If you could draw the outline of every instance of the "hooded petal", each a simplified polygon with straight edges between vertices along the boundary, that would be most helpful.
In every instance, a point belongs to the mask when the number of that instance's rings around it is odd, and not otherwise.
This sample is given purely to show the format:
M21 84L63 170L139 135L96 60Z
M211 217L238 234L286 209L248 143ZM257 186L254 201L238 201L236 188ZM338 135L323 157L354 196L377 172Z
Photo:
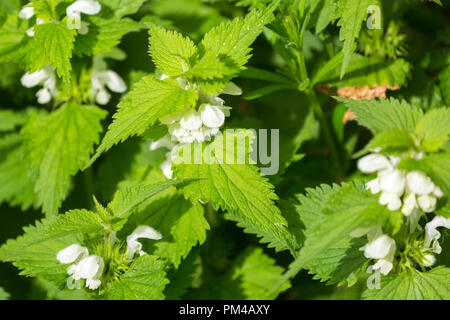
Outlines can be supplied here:
M180 120L180 126L185 129L188 130L195 130L200 129L203 123L200 115L197 111L193 109L188 109L190 110L185 111L182 116Z
M357 164L359 170L365 173L371 173L392 168L391 162L388 159L388 158L382 155L378 154L370 154L366 156L365 156L360 159L359 160Z
M200 114L204 125L210 128L218 128L222 126L224 124L225 116L224 112L219 108L215 106L208 104L202 104L199 109Z
M66 15L69 17L75 17L79 16L80 12L88 15L95 15L99 13L101 9L101 5L99 2L92 0L78 0L66 8Z
M141 225L136 228L127 238L127 256L130 260L137 251L141 254L145 253L141 251L142 247L142 244L136 240L143 238L155 240L158 240L162 238L162 235L157 231L149 226Z
M127 87L125 83L119 75L115 72L109 69L106 73L106 86L112 91L118 93L122 93L126 91Z
M406 180L405 176L403 172L399 170L389 170L379 174L380 189L385 192L397 194L399 196L401 196L405 190Z
M77 265L76 269L73 275L74 279L91 279L100 277L104 267L104 262L102 257L95 255L91 255L81 260Z
M369 242L364 248L364 254L366 258L379 259L385 258L391 252L393 247L395 248L395 242L393 239L386 235L381 235L377 237L374 240Z
M63 264L67 264L75 262L79 257L83 258L87 256L88 256L88 249L78 244L73 244L63 249L58 252L56 257L59 262Z
M423 195L431 193L434 191L435 187L434 183L432 182L430 178L423 173L419 171L411 171L406 175L406 179L408 187L410 190L418 195Z

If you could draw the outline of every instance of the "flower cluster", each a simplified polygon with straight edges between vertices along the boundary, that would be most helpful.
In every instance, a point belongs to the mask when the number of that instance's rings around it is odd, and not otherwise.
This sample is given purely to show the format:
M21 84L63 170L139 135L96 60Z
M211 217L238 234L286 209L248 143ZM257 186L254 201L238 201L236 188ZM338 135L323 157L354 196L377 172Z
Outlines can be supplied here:
M71 264L67 270L69 277L67 282L69 288L73 288L73 282L75 281L77 288L82 279L85 279L85 284L88 289L95 290L101 285L101 279L105 266L103 258L97 255L89 255L89 252L87 248L75 243L61 250L57 253L56 258L61 264ZM142 249L142 244L136 240L143 238L158 240L162 238L161 234L149 226L138 226L127 238L127 246L126 257L131 260L137 252L141 255L146 254Z
M422 172L418 171L405 172L396 168L397 164L401 161L399 157L387 157L383 155L374 153L376 154L370 154L362 158L358 161L358 166L359 170L365 173L372 173L377 172L377 178L368 182L366 186L373 194L377 194L381 192L379 199L379 203L387 206L389 210L394 211L400 209L405 216L409 216L417 210L421 210L426 213L434 211L437 203L437 199L443 196L441 189L432 182L431 179Z
M37 100L38 98L38 103L43 104L49 103L53 97L57 96L58 93L56 89L56 75L51 65L48 65L42 69L32 73L27 72L22 76L21 80L21 84L26 87L31 88L40 85L44 87L36 93Z
M101 5L99 2L92 0L77 0L66 8L66 14L69 19L75 19L76 21L80 21L80 25L78 31L79 34L87 34L89 30L89 25L87 22L81 21L81 13L89 15L95 15L99 13L101 9ZM33 4L34 3L30 2L21 9L19 13L19 18L27 20L31 19L35 14ZM34 27L27 30L27 34L30 38L34 36ZM44 23L43 19L37 18L36 21L36 26Z
M166 117L160 120L163 124L167 125L169 132L173 139L182 143L202 142L211 138L219 133L219 129L223 126L226 117L229 117L231 108L224 105L224 100L213 94L206 94L198 87L199 95L199 105L198 109L189 109L178 115L171 117ZM230 82L220 94L239 95L243 92L235 85ZM191 84L179 78L178 81L183 90L190 88ZM168 77L164 75L160 78L163 80Z

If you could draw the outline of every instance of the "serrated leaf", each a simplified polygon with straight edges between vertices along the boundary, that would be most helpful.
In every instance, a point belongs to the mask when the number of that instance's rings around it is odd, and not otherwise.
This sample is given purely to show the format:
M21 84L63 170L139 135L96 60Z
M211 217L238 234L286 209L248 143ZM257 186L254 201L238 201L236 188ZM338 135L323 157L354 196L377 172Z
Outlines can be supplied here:
M46 23L41 25L37 25L34 27L35 33L33 39L27 49L27 59L30 71L31 72L42 69L47 65L51 64L56 69L57 73L63 80L66 86L69 87L71 82L71 73L72 69L71 62L72 53L75 39L77 33L75 29L69 29L65 21L62 21L58 23Z
M194 106L198 98L197 90L193 88L186 90L182 89L176 80L171 79L167 79L163 81L155 79L153 75L144 78L137 83L134 88L126 95L118 106L118 110L113 117L114 119L90 163L91 164L104 152L108 150L117 143L122 142L131 136L141 135L160 118L180 113L189 108Z
M364 154L379 148L384 152L389 153L403 153L413 149L416 147L415 138L410 132L404 129L400 128L393 128L385 131L376 135L375 136L364 149L355 154L354 157L357 157Z
M133 211L138 206L153 196L161 192L166 190L171 187L189 183L192 180L188 179L180 179L176 180L173 180L151 184L146 183L135 185L118 190L113 200L108 206L114 216L121 218L129 216Z
M450 130L450 110L447 108L441 108L439 109L434 109L426 113L424 117L418 122L416 127L415 132L418 138L421 142L421 146L428 152L433 152L437 151L449 140Z
M400 101L392 98L390 99L383 99L363 100L359 101L343 98L337 98L337 100L342 102L356 115L358 124L366 127L374 133L372 134L378 134L386 130L396 128L402 128L408 131L413 132L419 119L423 116L423 111L410 105L404 100Z
M102 130L101 121L107 113L95 106L87 106L66 104L50 114L43 116L32 116L22 130L24 142L25 157L31 174L36 181L35 190L38 195L39 202L43 207L43 211L47 214L57 214L59 207L69 191L72 177L88 160L94 145L99 139L99 135Z
M438 267L426 272L422 272L415 270L408 270L398 275L392 274L386 277L381 277L380 289L366 289L363 293L363 298L369 300L450 300L450 268Z
M155 256L144 255L136 259L119 281L114 282L108 285L102 298L109 300L160 300L165 298L163 292L168 280L165 278L164 263Z
M121 17L127 15L135 14L146 0L100 0L103 6L113 11L115 17Z
M105 231L105 226L102 220L98 214L84 209L79 210L75 209L76 210L71 210L64 214L57 217L48 227L46 231L42 233L42 237L54 238L77 234L88 234L90 233L97 234Z
M295 245L293 237L286 229L286 222L280 213L279 209L273 204L278 198L273 190L273 186L263 177L259 173L257 167L250 164L227 164L225 159L235 159L236 155L231 148L222 151L224 139L237 143L237 151L241 148L249 132L241 131L237 133L231 133L218 137L208 146L209 150L216 150L212 158L212 164L203 163L199 164L180 164L174 166L174 175L179 178L193 178L198 179L183 188L185 195L195 203L199 200L212 203L217 208L221 208L230 214L239 216L240 223L253 231L261 230L259 235L267 238L270 232L270 239L277 239L277 243L272 243L271 246L276 246L276 250L294 249ZM190 145L186 145L185 152L191 152ZM202 148L207 147L204 142ZM245 158L249 156L244 153ZM226 153L226 158L222 155Z
M144 210L132 216L127 226L150 225L162 234L162 239L154 243L148 251L167 261L177 269L182 259L186 258L193 247L204 242L206 238L206 233L210 226L204 216L204 208L198 203L193 205L179 194L176 194L171 196L159 199L153 202Z
M356 48L356 44L355 39L358 38L362 25L367 16L367 9L369 4L369 0L342 0L337 2L340 19L337 24L340 28L340 32L339 36L341 41L344 41L344 48L343 46L344 57L340 74L341 79L343 77L350 63L351 56Z
M197 49L194 43L188 38L184 37L175 31L169 31L152 24L149 28L150 38L150 44L149 51L156 66L165 74L171 76L176 76L189 70L191 63L192 56L193 56Z

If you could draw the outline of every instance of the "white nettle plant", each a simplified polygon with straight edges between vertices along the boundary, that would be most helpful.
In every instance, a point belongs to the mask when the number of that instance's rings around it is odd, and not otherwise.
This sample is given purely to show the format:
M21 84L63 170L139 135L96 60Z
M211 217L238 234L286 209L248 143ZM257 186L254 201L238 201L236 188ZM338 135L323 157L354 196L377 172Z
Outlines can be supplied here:
M158 140L151 143L150 150L155 150L162 147L170 149L166 156L166 160L161 163L160 168L164 175L169 179L173 177L172 163L176 155L177 150L180 145L196 142L200 143L209 140L220 133L220 128L224 125L226 117L230 117L230 111L232 108L224 105L225 101L218 96L223 94L230 95L241 95L243 91L232 82L229 82L222 91L217 95L204 93L201 88L181 78L177 78L180 87L186 90L193 86L198 90L199 96L198 109L189 109L175 116L167 116L161 119L161 123L165 124L168 128L169 134ZM163 74L159 80L164 80L170 77Z
M81 21L81 13L88 15L97 15L101 10L101 5L99 2L92 0L77 0L66 8L66 16L70 19L74 19L80 22L78 33L83 35L89 33L89 25L86 21ZM35 15L33 4L34 3L30 2L22 8L19 12L19 18L29 20ZM33 38L35 33L34 26L27 30L27 35ZM40 25L46 22L38 17L36 20L36 25Z
M105 269L105 263L103 257L96 255L89 255L88 248L75 243L61 250L57 253L56 258L61 264L70 264L67 270L69 277L67 281L68 287L69 289L78 288L80 285L80 281L84 279L86 287L92 290L99 288L102 282L101 278ZM146 254L142 249L142 244L137 240L144 238L154 240L158 240L162 239L162 235L157 231L149 226L141 225L136 228L127 238L127 245L126 256L128 260L132 260L137 252L141 256ZM112 246L118 241L114 234L112 234L111 241Z

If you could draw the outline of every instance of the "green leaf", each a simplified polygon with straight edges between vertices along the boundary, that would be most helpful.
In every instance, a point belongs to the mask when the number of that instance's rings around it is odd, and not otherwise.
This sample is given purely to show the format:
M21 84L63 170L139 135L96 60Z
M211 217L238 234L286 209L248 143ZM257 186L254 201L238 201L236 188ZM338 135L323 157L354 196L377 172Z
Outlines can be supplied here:
M145 255L136 259L119 281L109 284L102 298L109 300L161 300L165 298L163 292L168 281L165 277L166 275L163 262L154 256Z
M0 300L8 300L10 296L9 293L7 293L1 286L0 289Z
M25 234L13 240L8 240L0 249L0 261L11 262L21 270L21 275L28 276L39 277L52 282L59 287L63 287L66 283L67 279L67 266L58 262L56 258L58 251L74 243L80 243L81 239L79 235L70 235L62 237L56 237L48 238L46 234L47 230L53 219L45 219L40 222L38 221L35 226L29 226L24 228Z
M392 274L386 277L381 277L380 289L366 289L363 293L363 298L370 300L450 300L450 268L438 267L426 272L422 272L415 270L407 270L400 274Z
M410 105L404 100L400 101L392 98L390 99L378 99L356 101L351 99L341 98L337 98L337 100L342 102L356 115L358 124L366 127L374 133L372 134L378 134L388 129L399 128L404 129L408 131L413 132L419 120L424 114L421 110Z
M294 276L302 269L310 267L314 270L319 270L317 263L332 252L336 245L342 244L341 241L349 240L350 233L359 228L370 228L378 225L385 226L398 231L402 222L402 214L398 211L393 212L378 203L378 198L366 191L363 182L357 181L340 186L334 185L333 187L324 185L320 188L307 190L309 194L299 196L300 205L296 208L305 227L305 241L301 250L295 261L291 264L288 271L284 274L283 279L288 279ZM328 278L333 273L328 269L321 277ZM281 283L275 283L272 290L277 290Z
M66 87L70 87L72 66L71 65L71 60L76 34L76 30L69 29L65 21L62 21L58 23L47 23L35 26L35 34L27 50L27 61L31 72L42 69L47 65L51 64L56 70L58 75L63 78Z
M189 70L191 63L191 59L197 49L194 43L188 38L183 37L182 35L174 31L169 31L155 25L150 25L149 31L150 35L150 46L149 51L156 66L165 74L171 76L176 76Z
M102 220L98 214L84 209L80 210L76 209L75 210L71 210L64 214L59 216L49 225L47 230L41 234L43 237L52 238L63 237L68 235L83 234L87 234L91 233L96 234L101 233L105 231L105 226Z
M27 117L26 113L20 112L15 112L11 110L0 110L0 132L5 131L9 131L13 130L17 127L22 126L25 122Z
M251 50L250 46L262 31L265 25L273 20L273 15L272 13L278 4L278 1L274 1L270 6L257 11L253 10L243 18L236 18L231 21L222 23L212 29L206 34L201 42L201 50L217 56L225 65L238 69L242 69L249 59Z
M23 23L18 17L17 13L12 13L8 15L6 20L3 24L0 29L0 62L8 62L13 61L20 57L22 52L23 45L26 40L26 29L23 25Z
M162 239L154 243L148 251L167 261L177 269L182 259L186 258L193 247L204 242L206 238L206 231L209 230L209 225L204 216L204 208L198 203L193 205L179 194L175 194L152 202L146 209L132 216L128 225L135 227L142 224L151 226L157 230L162 234Z
M114 16L119 18L124 16L127 15L131 15L137 12L142 5L146 0L100 0L101 4L107 8L112 10L114 12Z
M164 293L166 297L166 300L177 300L182 298L188 291L194 281L195 276L199 274L195 272L200 268L199 250L193 249L186 259L184 259L176 270L174 269L170 269L167 276L170 282L166 287Z
M429 152L435 152L442 148L449 139L450 131L450 110L447 108L441 108L439 109L433 109L425 114L425 116L418 122L416 127L415 132L418 138L421 142L422 147Z
M445 104L449 107L450 107L450 66L447 66L439 75L439 87L443 96Z
M96 152L89 164L91 164L104 152L108 150L117 143L122 142L132 136L141 135L160 118L181 113L185 110L194 106L198 98L198 94L196 89L192 88L185 90L180 87L177 81L173 79L158 80L152 75L144 78L137 83L134 88L125 96L118 106L118 110L113 117L114 119Z
M193 79L200 79L205 80L220 79L232 75L238 71L236 68L227 65L211 52L206 52L206 54L199 59L193 67L186 72L182 74L182 78Z
M107 207L112 211L113 215L117 217L122 218L129 216L133 211L138 206L153 196L171 187L176 186L188 183L192 180L188 179L179 179L177 180L173 180L151 184L146 183L135 185L118 190L112 202Z
M32 6L34 10L36 17L46 21L51 20L57 20L58 18L56 12L56 6L58 5L59 1L60 0L38 0L32 2Z
M376 135L363 150L359 151L359 152L353 156L357 157L361 155L380 148L387 153L404 153L416 147L415 141L415 137L408 131L404 129L400 128L393 128L385 131Z
M278 239L270 245L278 250L292 249L296 246L292 235L286 229L286 222L280 213L279 209L273 204L278 198L273 190L273 186L265 178L260 175L256 166L249 164L228 164L223 159L235 159L236 155L230 147L225 151L223 146L224 138L232 144L236 143L238 152L245 143L245 139L249 137L249 132L244 130L237 133L227 133L223 136L218 136L208 147L208 151L204 151L204 157L213 149L216 153L210 158L211 162L198 164L180 164L174 166L174 175L179 178L192 178L199 179L182 188L185 194L194 204L199 200L206 202L210 202L217 208L221 208L229 213L238 217L237 219L241 225L267 239ZM192 145L186 145L183 151L190 154ZM245 150L241 150L244 156L248 161L248 155ZM204 142L201 147L205 150L206 145ZM226 153L226 158L222 157Z
M107 113L95 106L88 106L65 104L57 110L47 115L41 116L33 115L22 130L24 142L25 158L29 166L30 172L36 181L35 190L38 195L39 202L43 207L43 211L47 214L57 214L62 202L69 192L72 176L88 161L94 145L99 139L99 135L102 130L101 121Z
M367 16L367 9L369 4L369 0L342 0L337 2L338 8L337 7L340 17L338 24L340 28L340 40L344 42L343 53L344 51L344 57L340 74L341 79L343 77L350 63L351 57L356 48L356 44L355 39L358 38L363 22Z

